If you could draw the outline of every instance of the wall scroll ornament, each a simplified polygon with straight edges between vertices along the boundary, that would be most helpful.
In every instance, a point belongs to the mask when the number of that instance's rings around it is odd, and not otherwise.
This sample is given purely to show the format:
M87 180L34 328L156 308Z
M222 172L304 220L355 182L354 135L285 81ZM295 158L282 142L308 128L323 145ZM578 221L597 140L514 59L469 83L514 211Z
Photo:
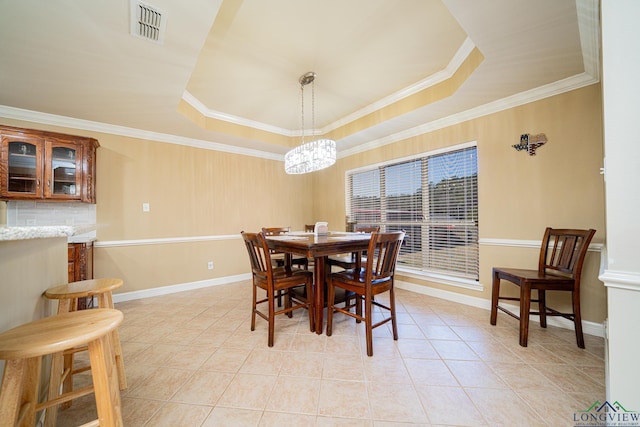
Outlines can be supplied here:
M547 142L546 134L529 135L531 134L523 134L520 138L520 143L512 146L514 148L518 151L527 150L529 155L532 156L536 154L535 152L537 148L543 145Z

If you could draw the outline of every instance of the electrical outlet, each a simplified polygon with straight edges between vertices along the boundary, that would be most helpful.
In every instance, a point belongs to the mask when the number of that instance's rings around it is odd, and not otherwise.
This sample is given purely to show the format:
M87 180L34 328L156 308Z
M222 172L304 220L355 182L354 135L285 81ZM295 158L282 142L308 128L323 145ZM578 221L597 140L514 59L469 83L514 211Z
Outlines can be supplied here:
M143 203L142 206L143 212L148 212L150 211L150 207L149 203Z
M214 267L213 261L209 261L207 264L207 268L210 270L212 270Z

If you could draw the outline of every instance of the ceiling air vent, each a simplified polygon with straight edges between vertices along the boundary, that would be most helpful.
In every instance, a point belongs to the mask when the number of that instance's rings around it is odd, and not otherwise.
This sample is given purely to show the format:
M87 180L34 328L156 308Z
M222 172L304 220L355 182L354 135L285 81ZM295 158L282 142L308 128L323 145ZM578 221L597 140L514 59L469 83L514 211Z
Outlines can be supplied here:
M166 14L156 7L144 3L137 0L131 0L131 34L159 43L163 43L166 24Z

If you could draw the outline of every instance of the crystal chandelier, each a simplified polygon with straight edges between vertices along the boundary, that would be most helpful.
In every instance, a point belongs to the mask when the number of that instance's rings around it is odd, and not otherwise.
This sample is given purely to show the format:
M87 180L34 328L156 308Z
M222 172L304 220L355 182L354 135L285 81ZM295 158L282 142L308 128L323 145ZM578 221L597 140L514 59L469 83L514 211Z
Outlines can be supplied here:
M305 143L304 138L304 87L311 83L312 91L312 132L315 127L315 99L314 82L316 75L314 72L307 72L298 79L301 86L302 112L302 137L301 144L285 154L285 172L288 174L302 174L312 172L326 168L334 164L336 160L336 145L335 141L328 139L320 139Z

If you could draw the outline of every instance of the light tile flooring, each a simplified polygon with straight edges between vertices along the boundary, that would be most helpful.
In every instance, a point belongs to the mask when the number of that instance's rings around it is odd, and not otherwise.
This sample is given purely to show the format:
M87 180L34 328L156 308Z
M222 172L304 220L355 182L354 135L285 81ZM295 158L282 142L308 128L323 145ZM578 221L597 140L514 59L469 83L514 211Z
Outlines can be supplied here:
M374 331L374 357L367 357L364 347L364 328L345 316L335 315L333 336L311 334L306 311L299 309L292 319L278 315L274 348L267 348L267 322L257 317L257 331L250 332L251 282L238 283L115 304L126 316L120 330L129 387L122 394L124 426L204 426L435 426L454 425L477 426L574 426L573 413L588 409L596 400L605 401L604 340L586 335L586 351L577 348L573 331L550 326L545 330L532 323L527 349L518 346L517 321L500 313L497 326L490 326L488 311L401 290L396 290L400 340L394 343L387 324ZM60 412L58 426L76 425L96 417L91 395L73 402L72 408Z

